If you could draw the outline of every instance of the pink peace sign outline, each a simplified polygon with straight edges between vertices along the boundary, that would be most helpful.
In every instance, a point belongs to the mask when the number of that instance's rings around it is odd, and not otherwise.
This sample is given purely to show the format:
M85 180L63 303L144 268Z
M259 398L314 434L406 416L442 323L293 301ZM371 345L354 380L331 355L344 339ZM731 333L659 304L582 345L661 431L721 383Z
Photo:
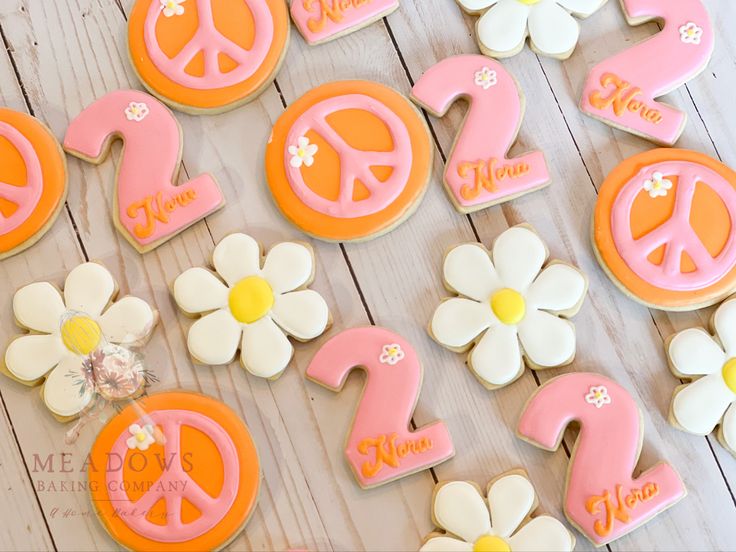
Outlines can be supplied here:
M291 188L304 204L320 213L337 218L356 218L374 214L388 207L401 193L408 182L413 160L410 134L403 120L382 102L370 96L359 94L348 94L326 99L310 107L295 122L288 133L284 148L284 165ZM299 138L306 135L309 130L315 131L334 148L340 158L340 190L338 199L333 201L317 194L305 183L301 168L291 167L288 146L296 145ZM367 111L380 118L389 129L395 148L388 152L358 150L349 145L326 121L327 115L349 109L358 109ZM356 178L371 192L370 197L357 201L353 200ZM388 166L394 170L386 181L379 180L369 169L376 166ZM317 162L320 154L318 150L314 157Z
M150 413L149 417L156 425L162 427L166 442L164 446L164 462L172 461L159 478L139 500L132 502L123 488L123 469L108 471L106 477L109 497L122 521L141 536L161 543L174 543L190 541L202 535L217 525L233 506L239 487L240 480L237 451L231 438L223 427L210 418L198 412L183 410L161 410ZM181 429L185 424L206 434L217 447L223 462L224 477L223 486L218 497L213 498L191 479L182 466L179 446ZM158 525L146 519L146 512L163 498L166 504L167 519L165 525ZM201 517L185 525L181 520L182 502L184 498L192 504L201 512ZM128 450L127 440L130 436L126 430L116 441L110 452L124 459ZM165 488L170 483L177 483L177 488L184 487L178 492L155 490L159 484ZM147 419L136 422L141 426L150 423Z
M711 188L722 199L732 221L736 221L736 189L722 176L708 167L689 161L667 161L646 166L622 187L613 205L611 213L611 229L614 242L619 253L631 270L644 280L660 288L675 291L688 291L706 288L715 283L733 269L736 262L736 228L732 227L727 243L714 259L689 223L690 214L697 184L701 182ZM678 176L675 205L671 218L657 228L637 240L631 235L630 214L634 201L643 188L643 183L655 172L661 172L665 177ZM696 271L686 273L680 271L682 252L686 252L696 266ZM666 246L663 262L658 266L652 263L646 258L662 245Z
M43 173L39 158L31 142L18 130L10 124L0 121L0 136L8 140L16 149L23 159L26 169L26 186L17 186L0 181L0 198L15 204L17 208L10 216L6 217L0 212L0 235L6 234L16 229L25 222L38 205L43 193Z
M195 0L197 8L198 27L194 36L173 58L169 58L160 48L156 35L156 25L163 12L159 0L151 0L144 27L144 40L148 53L157 69L173 81L183 86L199 90L210 90L239 84L253 75L265 60L274 37L274 22L268 6L264 0L242 0L250 11L254 20L255 36L253 46L248 51L226 37L216 28L212 10L212 0ZM197 76L186 73L185 68L201 50L204 54L204 75ZM237 68L224 73L220 71L218 57L221 52L239 64Z

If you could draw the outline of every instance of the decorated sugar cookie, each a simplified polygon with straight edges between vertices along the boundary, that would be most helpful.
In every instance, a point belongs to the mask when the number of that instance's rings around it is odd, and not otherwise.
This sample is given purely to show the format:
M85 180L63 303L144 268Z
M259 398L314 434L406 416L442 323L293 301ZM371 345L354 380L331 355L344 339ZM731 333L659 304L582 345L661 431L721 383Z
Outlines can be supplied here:
M266 256L262 266L261 246L251 237L237 232L226 237L215 247L212 262L215 272L199 267L188 269L175 280L171 291L177 304L188 315L199 318L190 328L187 341L189 352L197 362L209 365L222 365L231 363L239 348L241 365L254 376L275 379L286 369L293 355L293 348L287 335L304 342L320 336L331 323L327 304L317 292L307 288L314 278L314 256L310 246L302 243L286 242L275 245Z
M673 149L656 149L627 159L611 172L600 188L593 223L593 241L597 256L608 276L629 296L650 307L668 310L693 310L716 303L736 289L736 230L732 224L736 219L736 173L715 159L693 151Z
M675 427L697 435L708 435L719 425L718 440L736 457L736 297L732 297L719 306L712 319L713 336L701 328L690 328L676 334L667 341L666 346L670 368L675 376L689 381L675 390L670 408L669 420Z
M286 54L289 36L289 15L284 0L137 0L130 13L128 25L128 44L130 57L134 70L143 84L151 93L175 109L195 114L222 112L252 100L271 84Z
M266 175L271 192L277 205L287 219L307 234L329 241L352 241L369 239L387 232L405 220L416 208L426 189L431 169L433 149L427 127L419 112L400 94L380 84L364 81L343 81L322 85L312 90L291 105L275 124L266 149Z
M575 544L575 537L559 520L547 515L531 516L538 506L536 493L524 470L513 470L497 477L489 483L485 498L474 483L464 481L440 482L433 493L432 518L436 525L446 533L432 533L425 540L420 552L445 552L451 550L463 551L486 550L515 552L530 551L571 552Z
M172 551L221 549L240 532L255 509L260 481L260 467L256 449L248 428L232 410L219 401L199 394L177 391L147 397L126 408L102 429L91 450L88 463L91 499L99 519L111 537L126 549ZM161 443L153 437L157 433L161 434Z
M618 384L600 374L590 373L571 373L554 378L543 384L529 400L518 423L517 433L520 438L550 452L558 449L568 425L575 420L581 426L571 456L567 476L564 510L570 522L596 546L602 546L626 535L676 503L686 496L686 490L677 472L667 463L661 462L632 478L638 462L643 437L640 410L628 392Z
M509 228L497 238L490 253L482 244L472 243L462 244L450 250L444 258L443 278L446 288L458 296L444 300L436 310L430 323L429 333L438 343L451 350L460 353L470 350L468 364L473 373L484 386L493 389L510 384L523 374L524 362L534 369L564 366L574 359L576 348L575 327L566 318L578 313L587 292L587 278L576 268L558 261L547 262L549 254L545 245L531 227L523 225Z
M577 43L580 31L579 24L573 16L584 18L590 16L604 4L607 0L456 0L467 13L480 15L476 28L477 41L482 52L487 55L499 58L513 56L521 51L529 35L531 49L542 55L566 60L572 53Z
M307 42L312 45L320 44L340 37L367 26L391 13L399 7L399 0L292 0L290 9L292 17L297 28Z
M307 369L306 378L339 393L353 369L360 368L366 372L366 381L361 400L356 408L351 430L346 440L345 455L361 488L375 487L432 467L454 456L454 446L444 422L438 421L414 430L410 428L411 419L420 394L423 370L415 349L402 337L386 329L377 327L363 327L346 330L327 341L317 353Z
M149 339L159 316L144 300L127 295L114 303L118 290L113 277L105 267L89 261L74 268L67 276L62 293L52 283L36 282L20 288L13 297L13 311L17 324L30 332L15 338L9 345L3 357L3 369L11 377L28 385L35 385L45 380L41 392L44 402L54 416L64 421L76 416L88 406L95 396L95 388L108 389L110 397L123 386L131 397L146 384L141 373L124 374L102 366L110 379L110 385L94 386L87 384L95 368L89 361L90 356L106 344L129 346L139 346Z
M64 204L67 191L67 179L65 158L57 141L49 129L32 116L5 108L0 109L0 259L11 256L35 244L48 230L56 219Z
M516 139L522 121L524 98L514 78L496 61L480 55L464 55L447 58L429 69L412 88L412 99L437 117L444 116L455 101L466 97L470 102L470 107L462 129L457 137L445 169L444 181L447 192L456 208L463 213L471 212L518 197L546 186L550 179L544 156L541 152L533 152L511 160L506 157L511 146Z

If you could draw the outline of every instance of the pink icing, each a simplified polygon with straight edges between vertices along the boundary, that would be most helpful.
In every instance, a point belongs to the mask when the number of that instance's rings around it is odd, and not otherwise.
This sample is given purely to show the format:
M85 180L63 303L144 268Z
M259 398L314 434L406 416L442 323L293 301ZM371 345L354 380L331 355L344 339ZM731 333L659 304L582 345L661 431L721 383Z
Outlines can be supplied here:
M178 186L172 184L178 173L182 145L179 125L172 113L160 102L150 95L134 90L123 90L110 93L90 105L71 122L64 140L64 148L71 153L100 162L107 152L111 140L119 135L124 140L124 148L118 171L117 183L116 218L132 242L142 245L163 242L220 207L224 200L216 181L208 174L201 175ZM150 111L141 121L128 120L124 112L132 102L144 103Z
M621 0L630 19L647 19L655 17L664 21L663 30L647 40L596 65L588 75L580 105L583 112L610 124L621 127L656 142L671 145L677 141L686 123L686 114L672 107L654 100L684 84L699 73L707 64L713 50L714 36L709 16L701 0ZM602 77L610 72L632 86L623 94L629 94L635 86L641 89L635 100L661 113L661 120L656 123L646 120L637 112L626 109L621 115L617 115L610 106L600 109L591 104L591 95L597 91L606 98L617 88L610 84L604 88L601 83ZM680 27L692 22L702 29L700 44L686 43L681 40Z
M400 0L292 0L291 5L291 15L300 32L309 44L313 44L325 41L339 34L360 26L377 18L398 6ZM319 27L318 31L310 29L310 20L313 27Z
M189 541L202 535L217 525L232 507L238 491L240 478L238 455L234 443L226 431L212 419L200 413L186 410L161 410L150 413L149 417L135 422L142 426L151 422L162 429L165 439L163 462L171 462L157 481L152 483L151 490L132 503L123 487L123 469L109 470L105 476L109 495L119 516L130 528L143 537L162 543L177 543ZM189 426L207 435L216 446L222 458L224 469L223 486L218 497L212 497L190 478L181 461L180 438L182 426ZM165 525L160 525L147 520L145 513L161 499L165 500L167 516ZM182 502L185 498L201 512L201 516L186 524L181 521ZM128 451L126 442L130 435L126 430L117 440L110 451L116 457L125 458ZM142 451L134 451L133 454L147 454Z
M678 501L687 494L678 473L668 463L659 463L633 480L632 475L640 455L641 415L637 405L627 391L610 379L594 373L571 373L553 379L541 387L528 403L518 424L518 434L536 445L549 450L557 449L566 428L573 420L580 423L580 433L571 459L565 501L565 512L570 519L595 545L602 545L623 536ZM657 493L647 499L623 506L623 520L615 516L607 521L607 517L618 504L616 489L620 484L622 497L633 495L652 484L656 485ZM585 399L592 387L604 385L611 402L598 407ZM604 496L607 490L610 495L610 504L595 499ZM611 529L607 532L602 529L607 525Z
M410 175L412 164L412 148L410 135L401 118L381 102L369 96L358 94L347 94L321 101L308 109L298 118L289 131L284 150L284 161L290 186L303 203L314 210L326 215L338 218L354 218L371 215L388 207L402 192ZM296 146L298 139L310 131L316 132L335 149L340 159L340 190L338 198L334 201L318 195L305 183L302 172L304 168L294 168L289 163L291 156L288 150L290 146ZM326 121L330 114L349 109L356 109L368 111L383 121L391 134L394 148L388 152L358 150L349 145ZM377 166L388 166L394 170L386 181L378 180L369 168ZM368 198L355 201L353 196L356 178L371 192ZM320 151L314 155L314 164L320 162Z
M31 142L20 132L16 128L5 122L0 122L0 136L8 140L15 148L23 159L26 169L26 186L18 186L5 183L0 181L0 198L10 202L17 206L16 210L7 217L0 213L0 235L6 234L14 230L24 223L34 211L40 200L43 192L43 177L41 165L37 154Z
M454 456L454 448L445 424L439 421L412 432L408 426L419 395L422 379L422 367L414 348L399 335L379 327L364 327L346 330L329 340L317 353L307 369L307 377L334 390L341 389L349 373L356 367L364 368L366 375L366 382L363 395L356 411L352 430L347 440L345 454L361 486L365 487L376 486L433 466ZM366 475L365 470L376 467L377 447L373 446L361 453L361 441L387 436L382 448L388 457L391 449L391 437L395 435L394 444L423 442L432 444L420 453L410 452L404 456L394 455L396 465L390 465L386 459L374 475ZM380 360L384 346L397 344L405 355L393 365Z
M156 38L156 26L162 12L160 0L150 0L150 5L144 28L144 40L148 54L156 67L172 81L192 89L207 90L235 85L246 80L261 66L272 44L274 33L274 22L266 0L239 0L246 3L253 18L256 31L254 41L250 49L246 50L220 33L215 26L212 9L212 0L190 0L196 7L199 26L194 36L173 58L169 58L161 49ZM204 74L199 76L191 75L184 69L201 50L204 55ZM226 55L239 65L233 70L226 72L220 70L218 57L221 53ZM186 2L184 9L195 9Z
M454 102L461 98L469 99L470 106L463 128L457 138L445 172L445 181L457 204L468 207L509 199L540 187L550 180L543 153L536 151L511 160L505 156L515 140L522 120L522 106L516 82L500 63L487 57L479 55L463 55L448 58L431 67L419 80L412 90L412 97L435 114L443 116ZM481 188L475 197L468 197L467 190L475 187L473 171L466 171L463 177L461 168L464 163L485 162L487 171L493 159L496 163L491 170L495 172L503 166L527 166L528 171L515 177L495 178L494 189ZM475 83L475 74L485 68L496 73L496 83L486 89Z

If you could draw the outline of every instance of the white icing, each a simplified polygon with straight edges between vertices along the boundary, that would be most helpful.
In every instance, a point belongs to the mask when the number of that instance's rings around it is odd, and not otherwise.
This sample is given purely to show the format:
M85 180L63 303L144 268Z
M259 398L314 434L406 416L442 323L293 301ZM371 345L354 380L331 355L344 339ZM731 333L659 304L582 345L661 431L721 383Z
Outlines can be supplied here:
M480 340L469 356L469 363L473 370L477 374L485 381L493 385L504 385L514 380L523 369L522 357L517 337L516 327L497 324L489 329Z
M721 348L705 330L698 328L690 328L679 333L670 341L668 352L670 360L678 373L686 376L695 375L705 375L715 373L721 370L727 359L726 355Z
M115 282L109 271L98 263L88 262L78 266L69 273L64 284L64 294L65 302L67 310L83 312L93 318L98 317L109 303L115 291Z
M12 374L22 380L29 382L41 378L58 364L68 351L57 335L43 335L31 335L21 336L13 340L8 347L5 354L5 365Z
M508 229L497 238L493 247L493 261L503 286L515 289L524 295L529 286L538 275L547 257L545 245L536 233L525 227L517 226Z
M704 435L711 433L723 416L726 410L736 399L736 396L726 385L720 372L702 377L678 391L673 400L673 413L678 424L688 431L695 434Z
M475 13L479 11L484 10L489 7L498 2L498 0L457 0L461 7L470 13Z
M131 437L127 439L126 444L129 449L136 449L142 451L147 450L151 444L155 442L153 427L151 424L147 424L141 427L139 424L133 424L129 426L128 431L131 435ZM139 435L143 436L141 440L137 438Z
M434 537L430 539L420 548L420 552L473 552L473 544L458 540L453 538L440 536L442 537Z
M379 357L379 362L393 366L405 358L405 353L401 348L399 344L394 343L392 344L383 345L381 353Z
M535 491L530 481L524 476L517 474L512 474L499 478L490 488L488 494L488 500L491 517L491 521L494 534L506 539L514 532L533 509L535 500Z
M164 16L168 18L174 16L178 16L183 15L185 11L185 8L182 4L187 0L160 0L161 6L161 10Z
M288 147L288 152L291 156L290 161L290 166L294 168L301 168L302 166L311 167L314 162L314 157L318 151L318 146L310 143L308 138L302 136L298 138L297 143Z
M588 393L585 396L585 401L589 404L593 405L600 410L604 405L611 404L612 401L606 387L601 385L602 386L591 386Z
M240 233L236 233L227 236L218 243L213 252L213 265L218 275L224 279L228 286L232 286L245 277L256 275L260 275L260 268L261 256L259 244L250 236Z
M527 34L527 22L529 15L530 7L516 0L500 0L497 5L483 14L476 25L477 39L483 49L496 56L502 56L509 55L522 46Z
M575 15L581 17L586 17L592 14L600 8L606 0L557 0L557 3Z
M525 525L514 535L507 540L513 552L557 552L563 550L572 551L574 544L572 535L560 521L548 515L544 515L533 519Z
M436 494L434 504L434 518L441 528L469 543L474 543L478 538L491 532L490 516L482 497L474 486L464 481L455 481L443 485Z
M449 287L457 293L478 301L487 301L493 292L501 287L499 278L488 254L483 248L476 244L463 244L452 249L445 257L443 269L444 280Z
M431 324L431 331L434 338L444 346L452 348L461 348L466 346L493 323L495 319L488 305L463 298L452 298L441 303L435 312Z
M651 198L664 197L668 196L668 192L672 187L673 185L671 180L665 179L663 173L659 172L654 172L651 178L644 181L643 189L648 193Z
M693 22L689 22L679 28L680 36L682 42L688 44L699 45L701 42L703 31L704 30Z
M221 309L199 319L190 327L187 342L188 348L192 356L201 363L209 365L221 365L230 363L234 358L238 348L242 332L241 325L237 322L228 309Z
M141 344L150 334L156 320L154 311L144 300L130 295L120 299L109 307L99 320L99 324L103 334L109 342L122 345L132 345Z
M269 283L275 293L285 293L301 287L309 281L313 271L313 257L311 249L297 243L285 242L273 247L266 257L263 269L263 276Z
M732 404L727 411L722 421L721 430L722 439L730 450L732 454L736 455L736 404Z
M284 331L300 340L308 340L319 336L324 330L328 322L329 314L327 305L323 298L314 290L301 290L276 296L272 311L272 318Z
M267 378L275 377L285 370L291 359L293 352L293 347L282 331L273 321L265 317L244 327L241 354L241 361L246 370L256 376Z
M143 102L131 102L124 111L127 120L137 122L141 122L148 115L150 110L147 105Z
M195 267L185 271L174 281L173 294L176 302L183 311L190 314L200 314L227 307L229 294L229 288L219 279L208 270L200 267Z
M529 310L519 326L519 336L526 356L533 364L543 367L553 367L562 365L568 362L575 355L576 341L574 326L569 321L561 319L544 311L536 310Z
M537 4L531 6L528 23L531 42L534 49L550 56L562 56L572 51L577 43L580 31L580 27L577 21L563 8L554 0L542 0Z
M84 393L80 394L80 387L76 382L82 378L82 368L83 358L69 354L48 375L43 388L43 397L48 408L57 415L66 417L76 415L84 409L92 400L94 393L90 386L86 387Z
M527 307L557 312L563 312L575 308L585 293L586 281L579 271L565 264L556 263L544 269L530 287L526 296Z
M487 90L491 87L496 85L498 81L496 71L489 69L486 65L479 70L480 71L475 72L474 79L474 83L485 90Z
M736 299L732 299L723 303L717 310L714 316L714 325L717 335L725 350L727 357L731 358L736 357Z
M57 289L48 282L38 282L30 284L19 289L14 296L13 301L14 315L17 321L22 327L35 331L45 333L54 333L59 331L60 321L62 316L66 310L62 299Z

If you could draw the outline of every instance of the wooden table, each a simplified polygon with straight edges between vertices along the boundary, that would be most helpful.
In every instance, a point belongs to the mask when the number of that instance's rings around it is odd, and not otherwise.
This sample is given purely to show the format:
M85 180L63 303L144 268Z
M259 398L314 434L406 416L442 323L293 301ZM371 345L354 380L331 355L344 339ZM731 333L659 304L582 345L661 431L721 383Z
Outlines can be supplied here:
M114 162L98 167L69 158L70 188L67 207L46 237L28 251L0 263L0 343L17 333L11 314L11 294L19 286L41 278L61 284L67 271L86 259L102 260L113 272L123 291L155 303L163 319L144 355L161 380L153 390L182 387L216 396L242 415L253 434L264 466L259 507L245 530L231 545L232 549L415 550L432 527L429 512L434 480L469 479L484 485L493 476L511 468L526 467L538 491L543 509L561 518L562 495L568 459L564 450L547 454L519 440L512 433L523 404L539 383L566 370L530 373L506 389L486 391L463 365L463 356L445 351L430 340L424 327L444 293L439 276L443 252L452 245L478 239L487 244L507 226L529 221L547 240L553 256L579 265L590 278L590 294L576 321L579 339L577 360L568 370L602 371L627 387L644 410L645 434L641 467L666 458L680 471L690 495L665 514L612 545L609 550L736 550L736 461L711 437L695 437L671 428L666 419L671 394L678 382L667 370L662 343L674 331L706 322L711 310L676 315L647 310L621 294L601 272L589 244L590 218L599 184L620 161L653 145L583 116L576 107L584 79L590 66L656 31L657 26L627 27L618 3L613 0L583 24L580 45L567 62L534 56L528 49L503 63L518 79L527 99L526 116L513 154L539 148L546 155L554 182L548 189L467 217L455 213L441 186L442 162L460 125L465 107L457 104L445 119L429 118L439 149L428 193L414 216L390 235L356 246L314 242L318 263L315 285L332 308L335 331L372 322L398 331L416 346L425 364L424 385L415 416L417 425L439 418L447 422L458 453L452 461L371 492L357 487L341 450L362 385L362 376L354 375L339 395L304 380L304 370L323 339L297 346L294 363L276 383L247 376L238 363L216 368L193 366L185 348L189 322L174 306L167 287L182 270L205 263L215 243L232 231L247 231L268 246L282 240L303 237L277 213L264 183L263 156L269 130L285 106L316 85L335 79L358 78L383 82L406 94L423 71L446 56L476 51L473 17L463 16L453 0L403 0L399 12L361 31L321 47L308 48L294 29L288 55L275 84L252 103L221 116L199 117L177 114L185 135L184 162L187 175L214 172L226 195L227 207L149 254L141 256L113 229L112 217ZM140 86L128 61L125 43L126 17L133 0L0 0L0 30L5 48L0 55L0 104L38 116L61 139L70 120L85 106L108 91ZM74 446L64 445L65 428L47 413L36 391L2 378L0 424L0 548L86 550L116 548L91 511L81 466L99 427L88 427ZM736 37L736 4L731 0L706 0L718 34L715 54L705 73L666 99L690 115L679 145L706 153L736 167ZM591 548L579 534L577 550ZM41 465L52 455L54 473Z

